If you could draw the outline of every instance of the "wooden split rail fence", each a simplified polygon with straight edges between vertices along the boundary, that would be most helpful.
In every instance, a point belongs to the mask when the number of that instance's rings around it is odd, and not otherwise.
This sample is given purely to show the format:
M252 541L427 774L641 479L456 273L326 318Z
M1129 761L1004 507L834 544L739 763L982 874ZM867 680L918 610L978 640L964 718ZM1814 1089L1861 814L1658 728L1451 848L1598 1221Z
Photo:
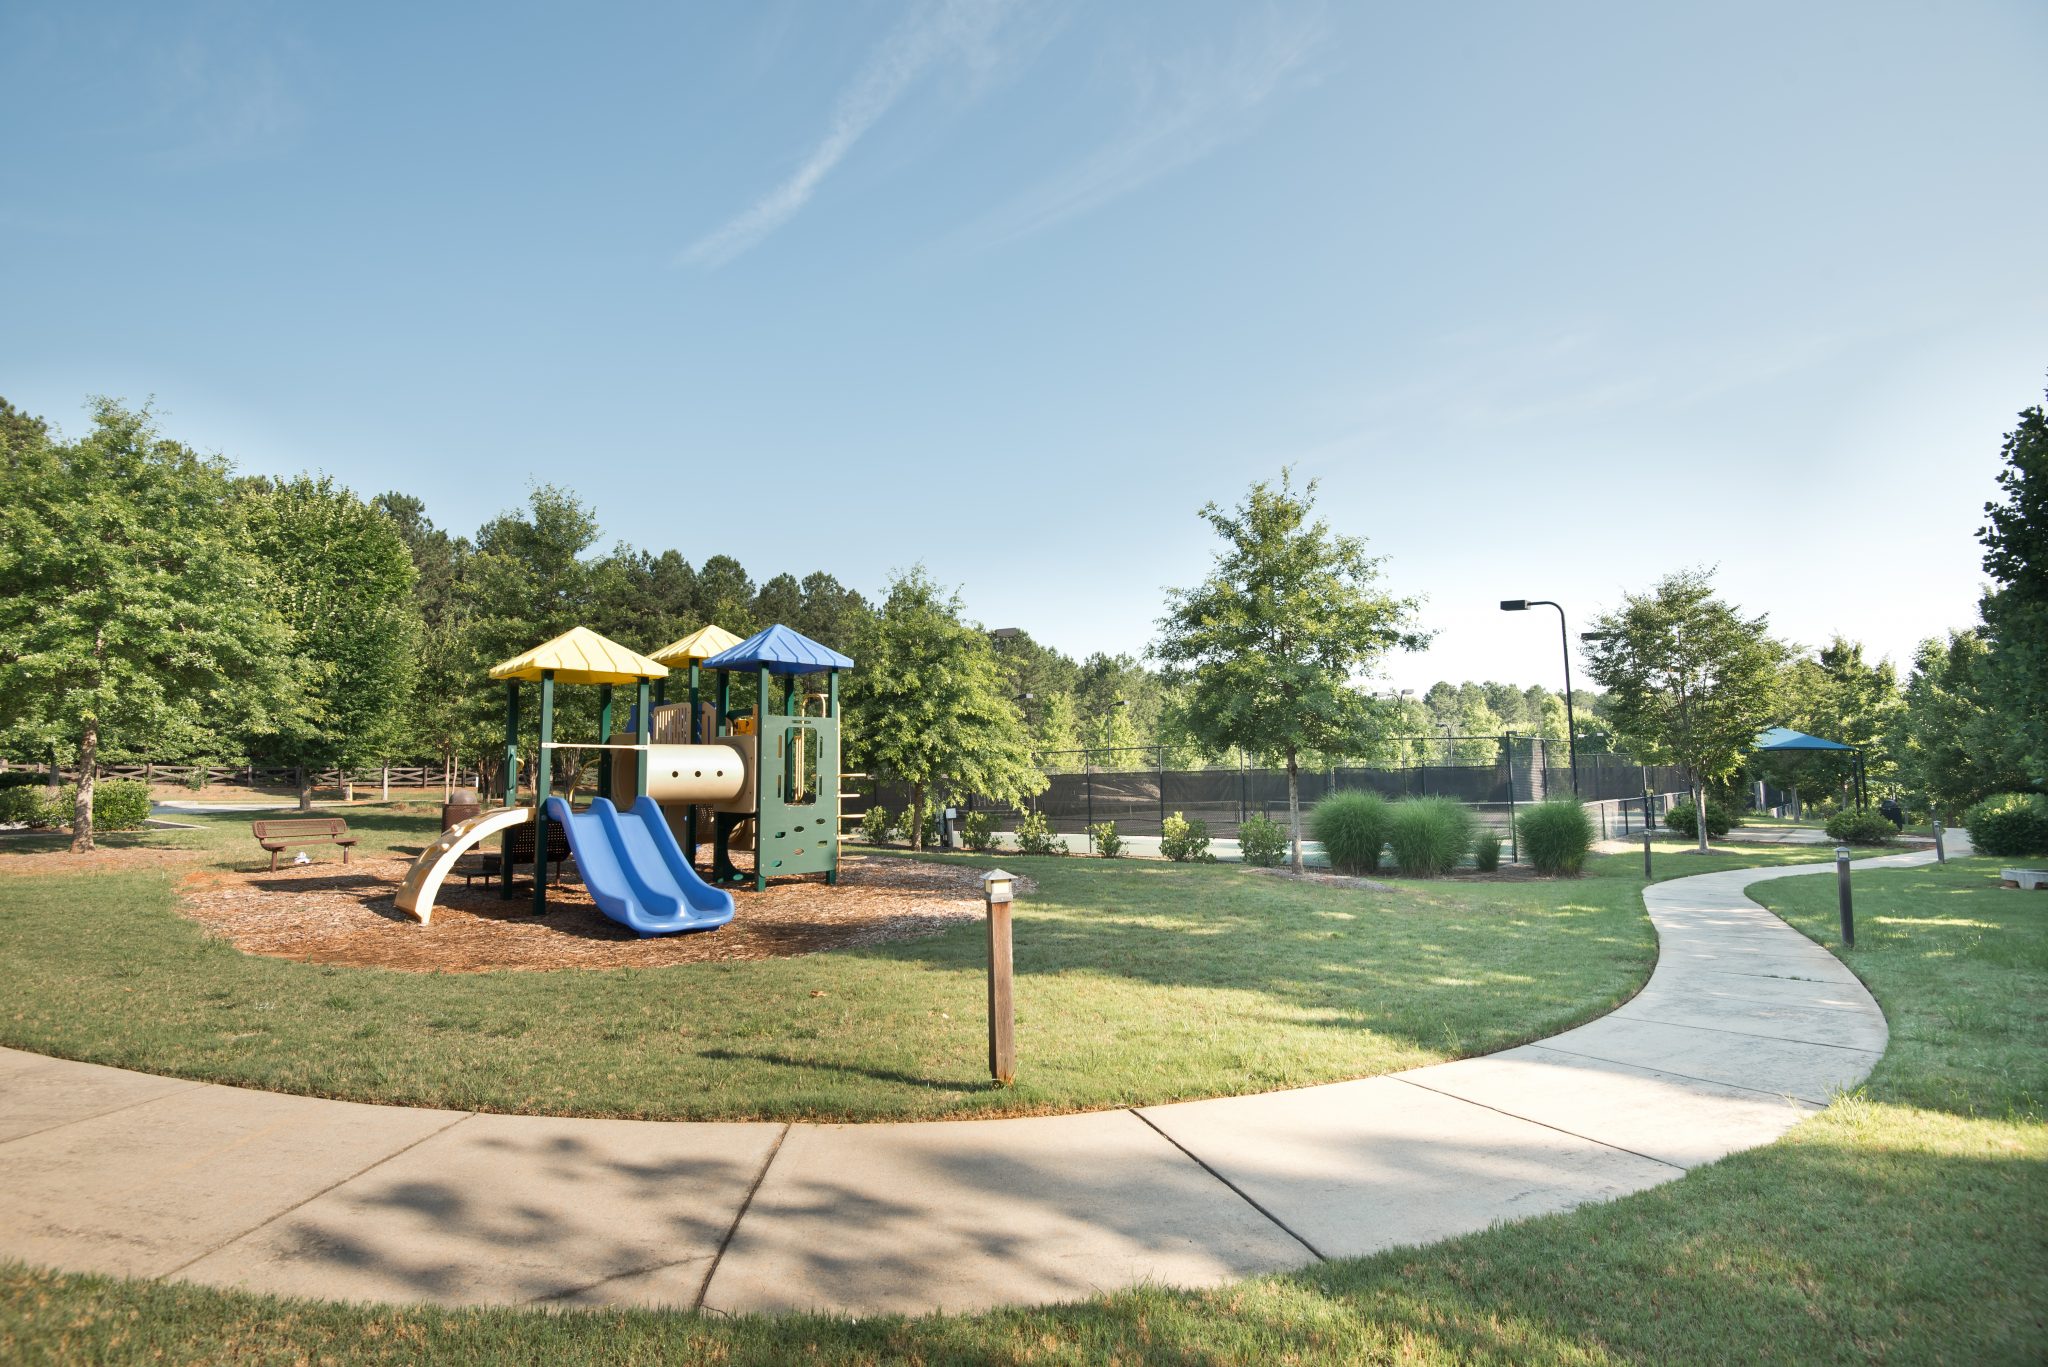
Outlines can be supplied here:
M289 766L168 764L168 763L114 764L101 766L100 777L199 787L218 785L297 788L300 770ZM320 770L311 775L315 788L337 788L347 777L356 787L437 788L445 785L474 788L480 786L480 776L474 767L449 767L436 763L357 768L346 775L339 769ZM0 760L0 772L33 772L48 775L50 765L10 765ZM74 782L78 774L74 768L59 768L59 781Z

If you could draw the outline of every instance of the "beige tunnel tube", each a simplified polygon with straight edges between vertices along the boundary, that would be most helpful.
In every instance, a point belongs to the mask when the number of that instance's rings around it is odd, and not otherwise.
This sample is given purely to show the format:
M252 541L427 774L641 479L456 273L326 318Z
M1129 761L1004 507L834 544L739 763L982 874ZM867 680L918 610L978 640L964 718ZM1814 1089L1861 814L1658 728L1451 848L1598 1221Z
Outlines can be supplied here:
M729 802L741 794L746 778L745 760L740 751L726 744L655 744L650 747L647 792L657 803L715 805ZM636 751L622 750L614 761L613 777L614 801L629 806L635 791L635 767L639 757Z

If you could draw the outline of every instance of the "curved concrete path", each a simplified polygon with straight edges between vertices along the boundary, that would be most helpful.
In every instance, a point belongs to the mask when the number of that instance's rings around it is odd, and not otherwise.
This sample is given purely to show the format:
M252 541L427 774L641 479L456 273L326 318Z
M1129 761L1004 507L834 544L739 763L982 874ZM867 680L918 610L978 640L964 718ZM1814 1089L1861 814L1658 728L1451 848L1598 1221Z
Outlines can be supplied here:
M512 1304L654 1304L729 1312L807 1309L920 1312L1069 1299L1142 1281L1194 1286L1460 1234L1653 1186L1730 1152L1766 1143L1868 1073L1887 1043L1882 1012L1842 963L1745 897L1746 886L1824 865L1713 873L1650 886L1644 895L1662 950L1645 990L1611 1015L1533 1046L1398 1074L1281 1093L1047 1118L896 1124L670 1123L504 1116L357 1104L195 1083L0 1049L0 1255L58 1267L333 1299ZM1861 861L1863 868L1926 862L1911 854Z

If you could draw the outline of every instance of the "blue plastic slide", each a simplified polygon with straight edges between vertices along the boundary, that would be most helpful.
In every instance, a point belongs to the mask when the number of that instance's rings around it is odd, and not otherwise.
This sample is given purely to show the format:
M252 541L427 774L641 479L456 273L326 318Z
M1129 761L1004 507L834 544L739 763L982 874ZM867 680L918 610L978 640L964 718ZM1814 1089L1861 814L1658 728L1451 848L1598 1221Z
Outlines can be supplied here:
M735 914L732 895L701 880L684 856L656 801L643 795L624 813L606 798L596 798L584 812L574 813L562 798L550 797L545 809L547 819L563 826L586 888L602 913L645 936L714 929L726 925Z

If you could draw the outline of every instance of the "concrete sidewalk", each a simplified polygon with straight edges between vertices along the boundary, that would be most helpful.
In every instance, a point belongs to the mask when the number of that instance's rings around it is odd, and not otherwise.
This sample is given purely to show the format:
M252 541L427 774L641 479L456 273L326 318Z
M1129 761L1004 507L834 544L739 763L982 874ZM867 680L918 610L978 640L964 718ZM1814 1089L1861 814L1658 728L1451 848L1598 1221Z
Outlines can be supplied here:
M1841 962L1746 898L1747 886L1826 865L1702 874L1645 890L1661 954L1645 990L1611 1015L1533 1046L1393 1075L1280 1093L1047 1118L870 1125L665 1123L505 1116L362 1105L199 1084L0 1049L0 1255L58 1267L333 1299L498 1304L640 1304L721 1310L953 1311L1075 1298L1139 1282L1200 1285L1464 1233L1653 1186L1732 1151L1767 1143L1870 1071L1888 1038L1879 1008ZM1912 854L1860 861L1862 869L1927 862Z

